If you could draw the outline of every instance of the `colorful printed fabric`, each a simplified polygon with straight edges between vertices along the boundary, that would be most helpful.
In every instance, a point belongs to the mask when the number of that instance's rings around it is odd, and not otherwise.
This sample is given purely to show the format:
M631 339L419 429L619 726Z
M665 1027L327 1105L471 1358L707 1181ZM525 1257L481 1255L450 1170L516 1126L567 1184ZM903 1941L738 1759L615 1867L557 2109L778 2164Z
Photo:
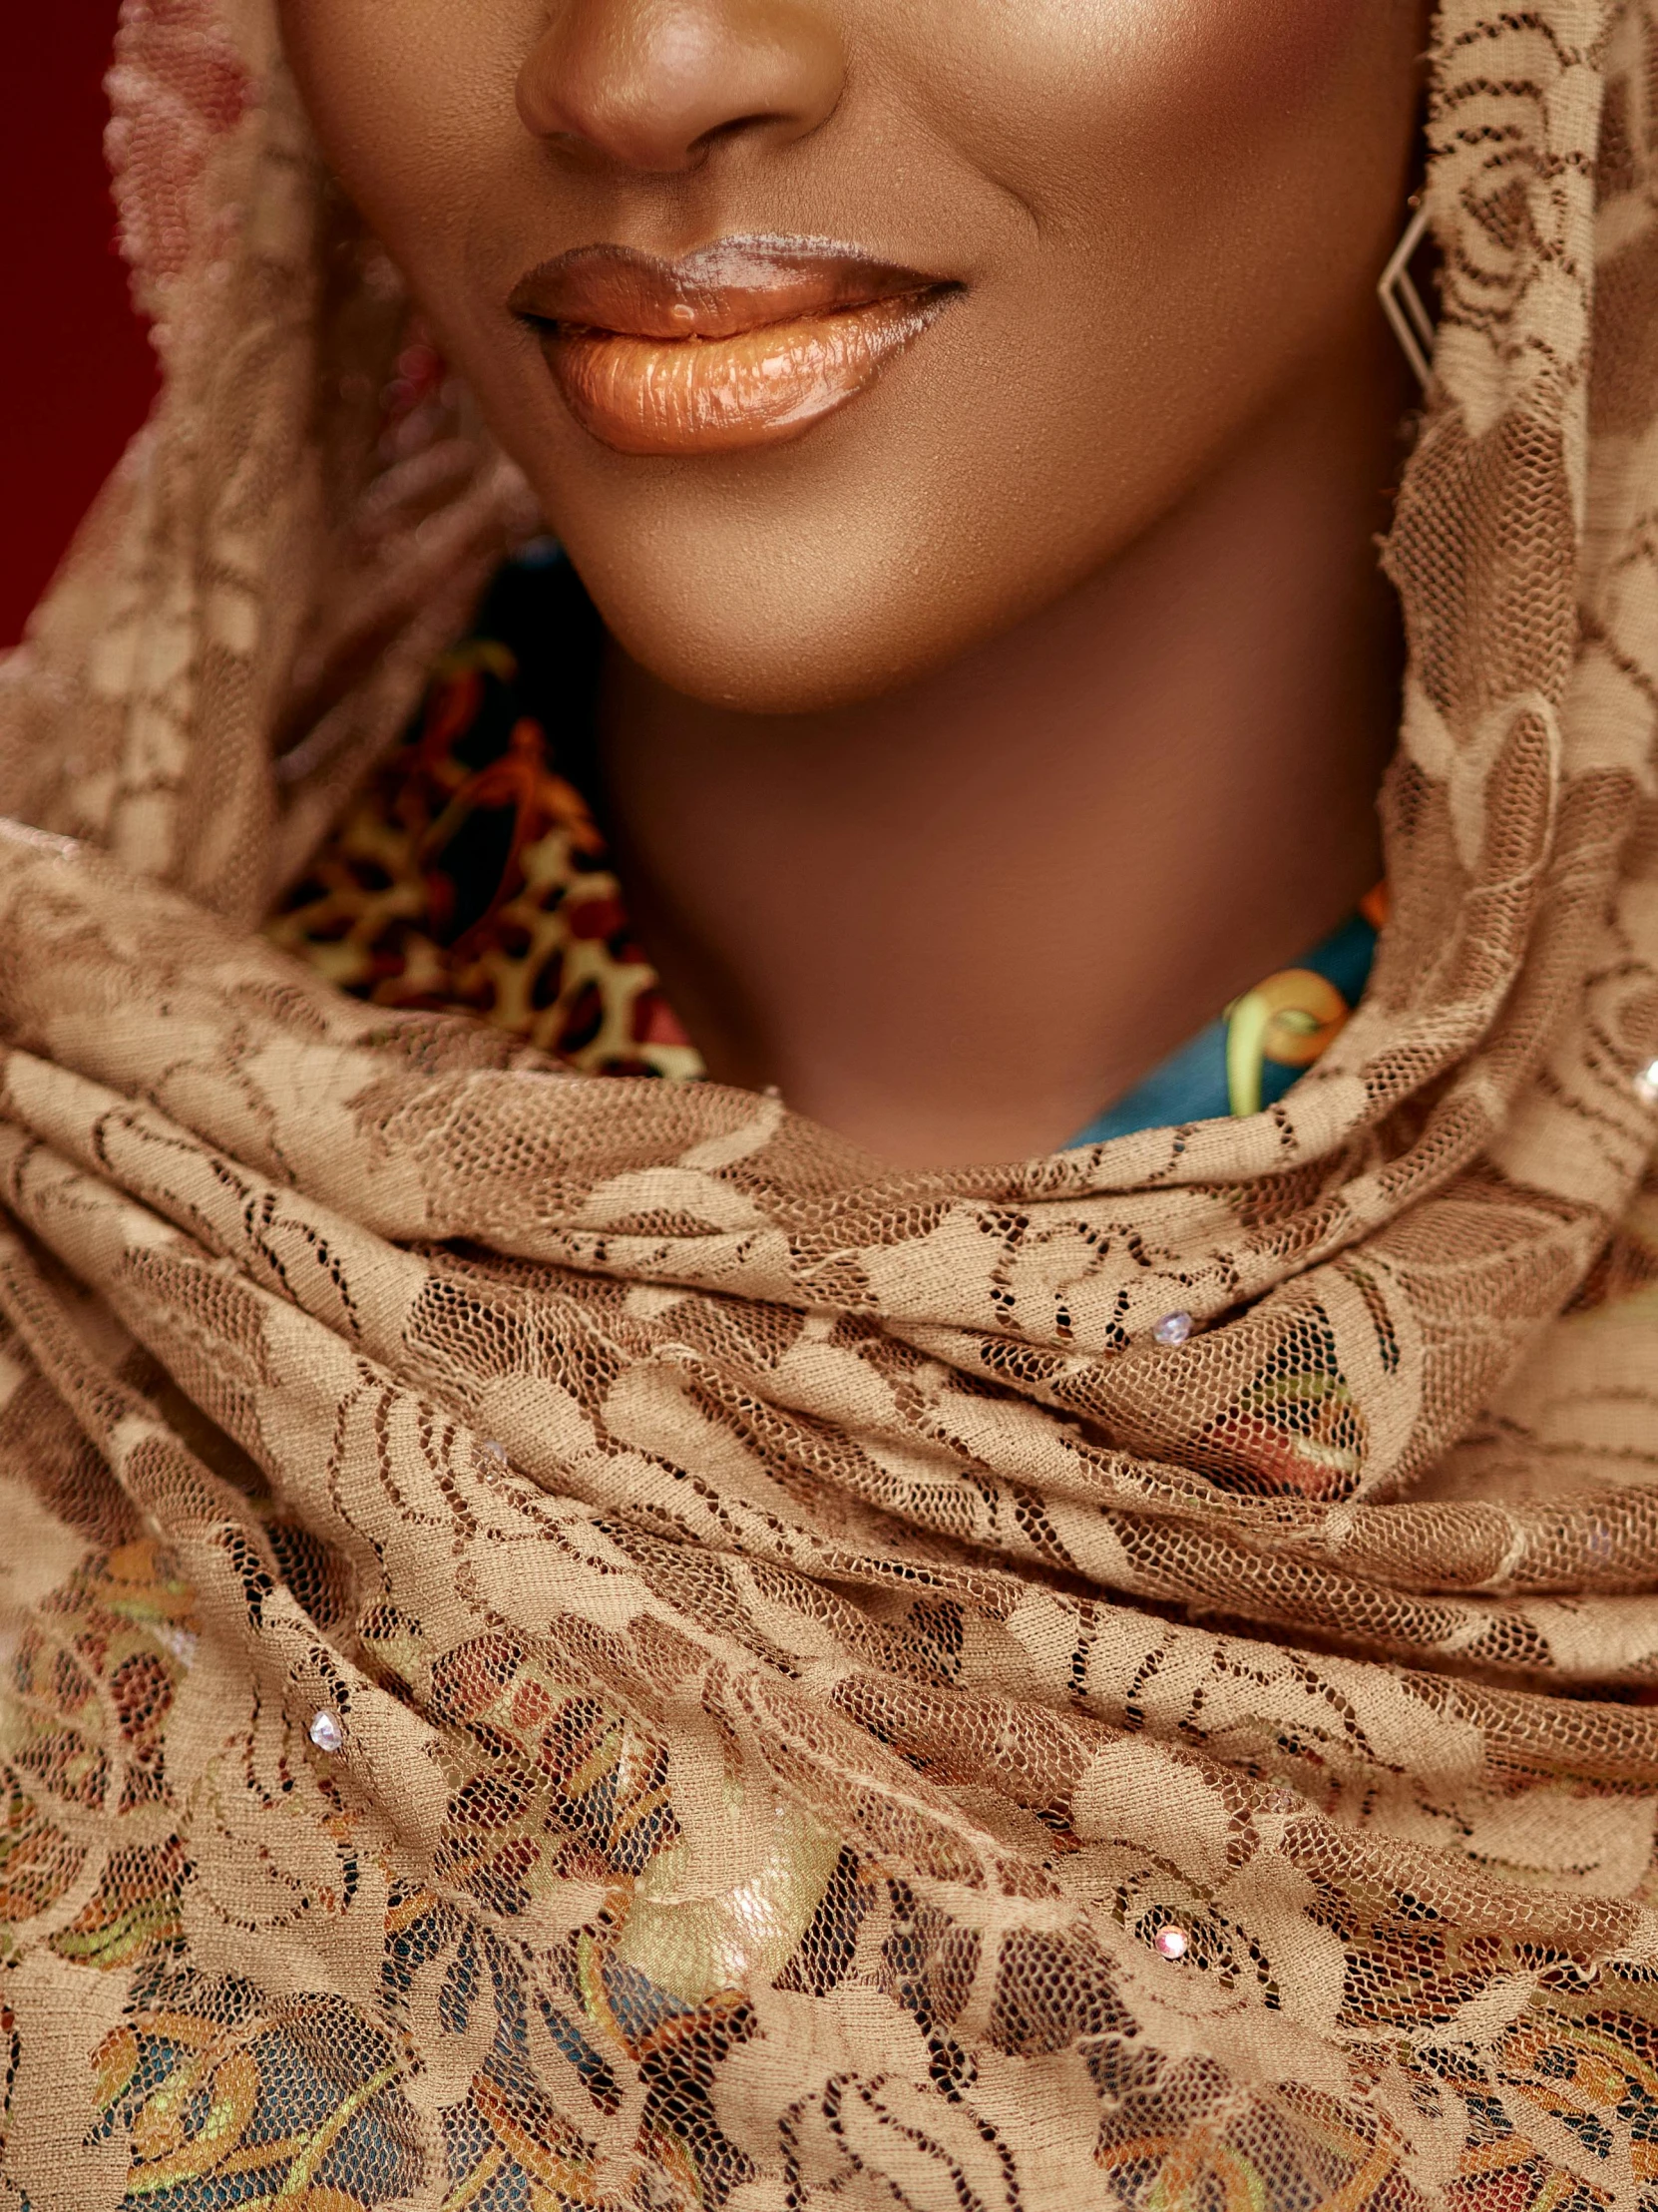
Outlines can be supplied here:
M1368 983L1388 902L1380 887L1299 966L1275 973L1237 1001L1071 1140L1077 1147L1156 1127L1253 1113L1278 1103L1339 1036Z
M588 1073L696 1079L704 1068L633 935L596 812L593 714L602 635L597 614L563 553L546 542L503 569L469 639L444 659L408 735L326 843L269 927L271 936L338 987L385 1007L465 1010ZM1075 1147L1160 1126L1255 1112L1277 1102L1338 1036L1368 983L1383 914L1379 892L1304 961L1261 982L1070 1140Z
M387 1008L466 1011L519 1036L585 1073L681 1078L701 1076L702 1063L673 1015L630 929L604 839L590 809L592 729L601 636L596 613L563 555L546 548L510 564L500 574L471 637L444 658L406 739L343 818L269 927L271 936L338 987Z

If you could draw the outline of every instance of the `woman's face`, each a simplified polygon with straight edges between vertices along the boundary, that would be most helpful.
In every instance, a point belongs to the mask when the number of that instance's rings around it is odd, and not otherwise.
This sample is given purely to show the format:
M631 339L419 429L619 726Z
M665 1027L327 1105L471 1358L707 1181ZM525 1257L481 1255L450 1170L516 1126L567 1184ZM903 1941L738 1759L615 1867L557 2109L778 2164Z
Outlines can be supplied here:
M870 697L953 658L1073 587L1179 503L1265 413L1300 404L1359 357L1376 318L1375 278L1405 220L1426 0L281 0L287 45L328 158L419 296L624 648L673 688L752 710L806 709Z

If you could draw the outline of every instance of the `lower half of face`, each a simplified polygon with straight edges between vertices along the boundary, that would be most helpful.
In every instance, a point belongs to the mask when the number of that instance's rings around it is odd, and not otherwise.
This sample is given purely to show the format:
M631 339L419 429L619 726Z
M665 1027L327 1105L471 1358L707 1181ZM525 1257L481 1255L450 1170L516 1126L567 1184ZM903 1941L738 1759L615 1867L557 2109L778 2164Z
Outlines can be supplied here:
M800 710L868 697L948 662L1064 593L1179 504L1254 423L1351 352L1403 214L1416 112L1422 0L283 0L287 44L327 157L414 288L625 649L671 687L752 710Z

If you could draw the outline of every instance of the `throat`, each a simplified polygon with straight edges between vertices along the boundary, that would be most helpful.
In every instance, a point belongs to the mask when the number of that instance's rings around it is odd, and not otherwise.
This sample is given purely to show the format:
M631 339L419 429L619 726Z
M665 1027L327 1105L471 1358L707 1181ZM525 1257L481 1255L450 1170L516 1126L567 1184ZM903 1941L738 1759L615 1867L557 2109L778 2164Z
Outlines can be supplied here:
M1375 494L1334 506L1297 476L1277 501L1256 474L1128 550L1039 614L900 694L803 716L743 715L670 691L613 646L602 692L600 780L632 925L714 1080L765 1090L895 1165L951 1165L1023 1157L1061 1147L1260 979L1294 964L1356 909L1383 869L1376 795L1397 726L1399 639L1374 556Z

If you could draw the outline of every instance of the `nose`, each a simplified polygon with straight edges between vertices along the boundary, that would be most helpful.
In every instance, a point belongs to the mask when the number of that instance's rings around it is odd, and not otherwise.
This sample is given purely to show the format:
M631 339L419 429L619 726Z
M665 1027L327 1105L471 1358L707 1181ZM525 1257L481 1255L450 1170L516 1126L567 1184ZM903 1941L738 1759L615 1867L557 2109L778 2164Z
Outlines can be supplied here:
M698 168L717 143L745 138L785 143L808 136L832 114L841 97L845 65L839 38L811 0L566 0L520 71L518 106L527 127L539 136L596 153L612 164L650 174L679 174Z

